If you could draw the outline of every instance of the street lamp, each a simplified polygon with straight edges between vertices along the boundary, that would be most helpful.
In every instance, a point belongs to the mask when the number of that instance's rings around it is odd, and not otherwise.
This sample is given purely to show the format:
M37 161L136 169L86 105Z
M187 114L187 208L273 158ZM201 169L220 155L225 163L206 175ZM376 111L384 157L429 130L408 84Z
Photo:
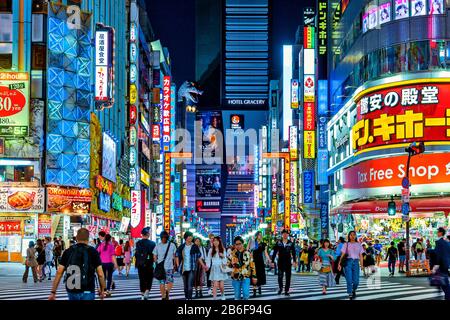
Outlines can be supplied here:
M402 182L402 186L405 191L403 196L402 194L402 211L403 217L406 221L406 271L408 276L410 271L409 265L410 257L410 224L409 209L410 211L409 204L409 188L411 185L409 179L409 175L410 161L412 156L420 154L425 151L425 147L424 142L417 143L413 141L405 150L408 154L407 166L406 171L406 176Z

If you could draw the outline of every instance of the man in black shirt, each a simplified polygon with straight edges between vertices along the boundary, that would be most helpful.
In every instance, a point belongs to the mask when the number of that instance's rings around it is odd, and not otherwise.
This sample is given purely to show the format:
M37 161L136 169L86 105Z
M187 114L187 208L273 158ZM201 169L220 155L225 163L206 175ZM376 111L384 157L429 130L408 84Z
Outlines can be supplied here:
M270 260L274 261L277 254L278 254L278 277L279 289L278 294L282 294L283 284L283 278L284 272L286 275L285 296L289 296L290 282L291 278L292 262L293 259L295 268L297 264L296 259L295 245L288 239L289 234L287 230L282 230L282 240L277 242L273 250L272 259Z
M387 251L387 255L385 260L388 260L388 266L390 274L389 276L391 277L394 276L395 270L396 261L398 256L398 250L395 246L395 243L392 241L390 246Z
M135 265L138 270L139 279L140 285L140 289L142 296L141 300L148 300L150 291L152 286L153 276L153 251L156 245L153 241L149 240L150 233L150 229L147 227L142 230L142 239L136 243L135 256L136 261Z
M405 273L404 266L405 268L406 254L405 248L406 244L406 239L402 239L402 241L398 243L397 247L398 251L399 259L399 273Z
M89 230L82 228L77 231L77 243L64 251L52 288L51 294L49 300L56 300L56 291L63 275L67 273L64 281L68 294L69 300L95 300L95 274L97 273L100 286L99 291L100 298L103 299L106 285L99 253L92 247L88 245L89 237Z

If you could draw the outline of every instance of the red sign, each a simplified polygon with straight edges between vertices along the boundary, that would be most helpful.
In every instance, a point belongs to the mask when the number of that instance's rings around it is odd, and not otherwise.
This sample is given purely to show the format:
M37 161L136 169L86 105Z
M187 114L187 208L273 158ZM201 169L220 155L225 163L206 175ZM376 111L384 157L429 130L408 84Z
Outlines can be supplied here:
M357 122L352 129L352 148L358 151L382 145L387 145L425 141L450 141L450 84L437 83L426 84L406 85L373 92L362 97L357 103Z
M163 141L164 151L169 151L169 147L171 138L171 134L170 130L171 126L171 76L164 76L163 85L163 131L162 133L163 137Z
M156 124L152 125L152 138L155 139L159 140L161 137L160 126L159 124Z
M90 212L90 204L92 201L92 191L89 189L60 188L60 187L48 187L47 190L48 195L47 200L47 212L75 213L84 214Z
M130 125L134 125L136 123L137 119L137 110L136 106L132 105L131 105L129 110L130 116Z
M314 131L315 129L315 104L312 102L305 102L304 105L304 130L309 131Z
M18 113L22 111L26 104L26 98L20 90L12 89L4 86L0 86L0 117L6 117L11 116Z
M109 181L107 180L103 177L99 175L96 178L96 186L100 191L105 193L109 195L110 196L112 195L114 188L113 184Z
M51 215L43 214L42 214L38 216L38 237L41 238L51 236L51 226L52 222Z
M384 200L379 200L377 201L367 201L345 204L331 210L331 215L342 214L372 214L383 215L387 218L393 218L387 215L388 201ZM444 212L447 216L450 211L450 197L437 197L433 198L411 199L410 203L411 213L427 213ZM402 207L402 202L399 200L395 200L397 213L396 218L400 218Z
M344 170L344 181L343 185L344 189L377 188L382 187L397 186L400 188L402 184L402 180L406 175L406 170L407 156L396 156L387 158L365 161ZM411 160L409 178L412 186L421 184L450 183L450 157L446 154L423 154L415 156Z
M0 221L0 233L21 233L21 221Z

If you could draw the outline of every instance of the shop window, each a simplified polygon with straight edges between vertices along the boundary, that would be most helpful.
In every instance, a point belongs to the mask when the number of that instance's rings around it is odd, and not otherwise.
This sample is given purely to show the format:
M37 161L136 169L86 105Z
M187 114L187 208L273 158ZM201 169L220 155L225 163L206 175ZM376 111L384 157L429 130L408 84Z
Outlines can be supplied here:
M2 13L0 15L0 25L2 26L0 30L0 43L3 43L12 42L12 30L13 26L12 21L12 14Z
M431 41L430 44L430 52L431 56L430 63L430 69L444 69L448 67L446 58L447 52L446 46L446 42L444 41Z
M32 17L32 41L35 42L44 42L44 15L42 14L33 14Z
M398 45L394 46L394 60L395 62L394 73L398 73L407 71L408 62L407 45L408 44L403 43Z
M0 65L0 69L11 69L12 67L12 54L4 54L0 53ZM2 45L0 43L0 51L1 53L1 47Z
M368 68L368 80L371 79L377 78L379 74L379 52L378 50L368 54L367 64Z
M6 165L2 165L0 168L0 182L30 182L34 181L34 166Z
M410 43L408 53L408 59L409 71L419 71L428 70L429 66L429 41L419 41Z

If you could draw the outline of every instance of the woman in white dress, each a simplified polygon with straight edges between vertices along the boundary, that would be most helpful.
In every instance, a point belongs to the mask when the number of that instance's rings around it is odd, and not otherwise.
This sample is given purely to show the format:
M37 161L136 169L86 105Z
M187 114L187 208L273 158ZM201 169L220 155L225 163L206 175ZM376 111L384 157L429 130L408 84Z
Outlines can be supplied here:
M216 300L217 288L220 288L221 294L221 299L226 300L224 292L224 280L228 279L228 274L226 273L227 263L226 251L225 250L221 238L217 236L218 237L214 237L212 247L209 251L206 261L207 268L211 269L210 275L210 279L213 284L213 299Z

